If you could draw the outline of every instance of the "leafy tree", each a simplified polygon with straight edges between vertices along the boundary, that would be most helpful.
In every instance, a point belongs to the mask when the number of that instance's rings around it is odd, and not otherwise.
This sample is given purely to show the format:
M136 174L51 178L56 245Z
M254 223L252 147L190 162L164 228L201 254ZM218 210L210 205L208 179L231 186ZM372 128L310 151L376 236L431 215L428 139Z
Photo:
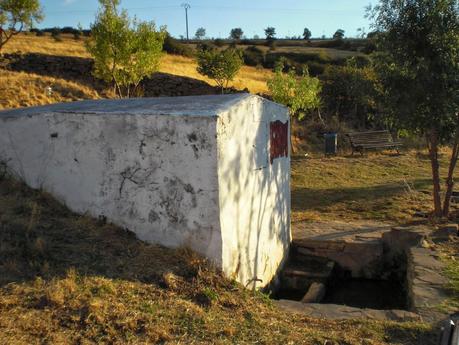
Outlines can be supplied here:
M196 39L200 39L199 40L205 37L206 35L206 29L202 27L200 28L198 28L195 34Z
M201 74L214 80L221 89L223 94L230 81L232 81L242 66L243 62L242 51L235 49L230 48L220 51L217 49L202 50L198 52L197 59L198 64L197 71Z
M276 31L274 27L268 27L264 30L265 32L266 39L271 40L275 39L276 33Z
M459 152L459 35L458 0L380 0L377 6L368 12L370 17L374 22L374 28L379 33L376 37L379 49L383 51L376 60L376 65L384 87L384 95L386 114L391 121L400 128L425 137L431 161L433 188L434 214L439 217L449 215L450 199L454 185L453 178ZM440 145L448 143L452 145L452 150L446 183L446 190L443 206L441 199L441 184L438 158Z
M95 60L94 71L95 76L114 84L115 91L120 98L133 96L137 95L139 85L143 78L149 76L158 69L166 32L164 27L157 31L154 22L141 22L136 19L130 19L126 10L118 11L119 0L99 0L101 5L95 21L91 26L92 37L86 42L86 47Z
M339 29L334 33L333 38L333 39L338 40L342 40L344 38L345 32L344 30L340 29Z
M310 39L312 35L311 31L307 28L305 28L303 33L303 37L305 40L309 40Z
M378 112L377 105L377 101L379 94L379 85L377 75L371 65L362 58L352 57L344 66L328 65L322 77L323 84L322 97L324 106L328 114L332 114L337 115L340 120L350 123L354 126L363 128L380 123L380 118L376 116Z
M307 69L304 70L302 75L298 77L296 71L292 69L286 73L283 72L283 63L276 65L275 76L268 81L268 87L272 95L274 101L285 105L289 108L292 115L298 117L299 120L303 119L306 114L311 111L319 108L321 103L320 94L322 86L319 79L310 76Z
M240 40L242 38L243 34L243 30L240 28L233 28L230 33L230 38L234 40Z
M26 29L31 28L34 22L39 22L43 20L43 16L41 6L38 0L0 0L0 52L5 44L15 35Z

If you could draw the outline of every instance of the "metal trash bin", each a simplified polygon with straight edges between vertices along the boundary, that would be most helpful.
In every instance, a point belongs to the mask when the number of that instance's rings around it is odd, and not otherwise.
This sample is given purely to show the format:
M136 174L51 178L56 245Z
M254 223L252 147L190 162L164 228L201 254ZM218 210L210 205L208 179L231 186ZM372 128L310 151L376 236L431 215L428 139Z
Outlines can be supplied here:
M336 155L337 153L337 144L338 134L335 132L324 133L325 143L325 154L328 155Z

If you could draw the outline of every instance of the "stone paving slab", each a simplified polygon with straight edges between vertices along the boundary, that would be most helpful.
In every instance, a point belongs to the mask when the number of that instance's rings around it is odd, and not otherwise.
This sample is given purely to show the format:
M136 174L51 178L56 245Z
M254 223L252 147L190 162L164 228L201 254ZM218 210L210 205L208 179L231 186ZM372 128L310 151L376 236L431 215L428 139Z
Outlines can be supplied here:
M392 225L386 223L367 221L346 222L340 221L332 221L328 222L296 222L292 223L292 233L294 241L304 239L321 241L350 242L356 242L367 241L373 239L380 239L382 234L391 230Z
M400 310L386 310L364 309L340 305L330 304L305 303L287 300L274 301L278 307L283 310L295 313L299 313L312 318L328 319L333 320L356 319L388 320L397 321L418 321L422 318L417 314L411 312Z
M448 281L441 273L444 267L441 261L437 258L436 253L429 249L421 248L411 248L408 253L408 284L410 309L414 310L420 314L425 321L438 321L446 316L437 308L441 303L445 301L448 296L444 288Z

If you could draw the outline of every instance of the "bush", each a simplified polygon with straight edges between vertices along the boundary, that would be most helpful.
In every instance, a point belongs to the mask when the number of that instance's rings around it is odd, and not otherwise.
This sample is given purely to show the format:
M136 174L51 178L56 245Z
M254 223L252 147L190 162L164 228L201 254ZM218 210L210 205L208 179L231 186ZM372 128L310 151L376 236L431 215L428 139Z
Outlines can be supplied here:
M56 28L54 28L53 30L52 28L51 35L52 37L55 41L60 42L62 41L61 33L60 29Z
M273 78L267 82L274 101L286 105L290 110L292 115L296 116L301 120L308 112L319 108L320 104L320 100L321 84L319 79L310 76L307 70L303 71L301 78L297 76L294 70L284 73L281 65L279 65Z
M216 47L210 42L202 42L197 45L197 49L200 51L205 51L214 49Z
M217 38L219 39L215 39L213 43L214 43L215 46L219 47L223 47L225 44L224 40Z
M255 46L250 46L244 51L243 56L244 62L246 65L253 66L263 65L265 56L263 51L259 48Z
M326 68L326 65L323 64L318 62L308 62L307 64L310 75L315 77L319 76L323 74Z
M170 54L179 55L189 57L193 57L194 53L192 49L188 46L184 44L167 34L165 40L164 39L163 49L164 51Z
M158 70L163 44L166 34L164 27L157 31L154 22L142 22L130 19L126 10L118 11L117 6L117 1L111 0L100 0L101 8L98 13L95 23L91 25L92 37L86 41L86 46L89 52L94 58L94 72L95 76L107 82L114 82L116 92L120 98L138 96L139 85L143 78L150 76Z
M222 51L215 49L203 51L204 50L199 51L197 60L198 64L197 71L201 74L214 80L221 89L223 94L229 83L229 82L233 80L243 63L242 52L239 50L230 48Z

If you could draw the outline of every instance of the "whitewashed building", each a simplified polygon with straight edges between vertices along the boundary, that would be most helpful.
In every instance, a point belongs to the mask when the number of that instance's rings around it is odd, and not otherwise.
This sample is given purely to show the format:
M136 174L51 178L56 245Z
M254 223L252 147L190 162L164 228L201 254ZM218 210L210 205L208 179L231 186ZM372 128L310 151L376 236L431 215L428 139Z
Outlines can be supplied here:
M109 221L133 231L142 240L170 247L186 246L209 258L228 276L236 279L247 287L261 287L270 283L287 255L291 239L290 226L290 197L289 116L286 108L257 96L246 94L231 95L117 100L86 101L5 111L0 112L0 160L6 162L11 171L33 188L43 188L75 212L107 217Z

